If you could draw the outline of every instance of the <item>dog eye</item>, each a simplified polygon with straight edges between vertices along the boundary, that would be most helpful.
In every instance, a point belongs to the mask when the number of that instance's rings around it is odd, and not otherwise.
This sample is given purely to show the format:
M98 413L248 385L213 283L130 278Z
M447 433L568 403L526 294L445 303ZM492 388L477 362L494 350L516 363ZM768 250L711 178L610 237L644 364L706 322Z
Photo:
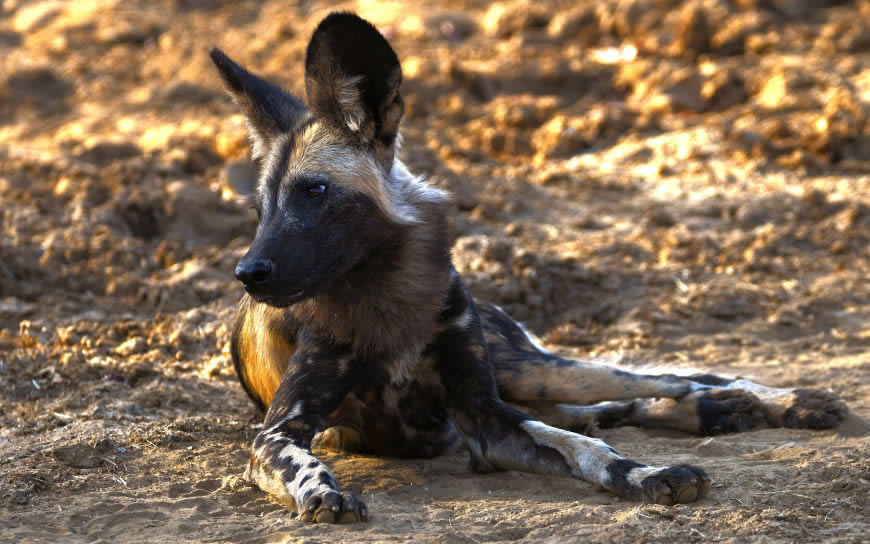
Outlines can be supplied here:
M310 199L315 199L321 197L326 191L328 187L324 184L311 184L313 185L308 185L305 189L307 197Z

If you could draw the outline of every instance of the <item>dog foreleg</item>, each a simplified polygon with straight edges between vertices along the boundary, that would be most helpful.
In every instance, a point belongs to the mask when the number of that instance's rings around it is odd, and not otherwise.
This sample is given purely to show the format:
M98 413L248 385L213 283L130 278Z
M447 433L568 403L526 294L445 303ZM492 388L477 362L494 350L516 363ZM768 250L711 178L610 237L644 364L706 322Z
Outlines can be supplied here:
M311 453L310 448L313 436L323 428L325 419L340 403L350 389L351 379L347 356L331 348L300 347L295 353L284 375L267 413L263 428L253 442L251 459L245 478L282 501L295 503L301 519L309 522L344 523L367 520L367 510L365 504L350 493L342 492L334 476L326 466Z

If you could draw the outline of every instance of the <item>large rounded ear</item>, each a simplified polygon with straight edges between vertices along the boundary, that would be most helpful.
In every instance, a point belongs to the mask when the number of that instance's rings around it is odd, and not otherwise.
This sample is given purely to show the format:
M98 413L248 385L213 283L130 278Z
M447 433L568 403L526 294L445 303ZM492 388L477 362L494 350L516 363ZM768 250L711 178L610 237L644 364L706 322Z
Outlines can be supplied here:
M333 13L326 17L317 27L307 48L305 65L307 101L317 116L356 142L366 146L373 145L380 158L391 161L399 123L405 107L399 92L402 79L401 65L397 56L387 41L372 24L351 13Z
M269 144L277 135L291 130L305 114L306 110L302 102L275 85L247 71L232 60L219 49L215 48L210 51L210 56L218 70L229 92L245 116L254 158L259 159L266 154Z

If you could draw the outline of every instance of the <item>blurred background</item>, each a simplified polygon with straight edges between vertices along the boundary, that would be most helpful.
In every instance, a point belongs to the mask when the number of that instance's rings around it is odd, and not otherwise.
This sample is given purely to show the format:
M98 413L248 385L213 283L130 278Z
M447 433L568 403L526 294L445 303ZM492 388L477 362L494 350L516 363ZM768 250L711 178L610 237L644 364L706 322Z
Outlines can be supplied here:
M50 511L52 535L114 535L159 525L165 538L212 523L215 538L236 539L240 518L262 536L289 516L255 491L240 491L225 479L241 471L255 413L235 382L228 349L228 320L242 292L231 272L253 236L256 215L241 202L256 179L241 116L222 89L206 53L214 45L253 70L304 97L302 62L308 36L331 9L352 9L379 26L403 60L405 102L403 161L454 195L455 263L476 295L497 303L562 353L578 356L604 355L755 376L772 385L833 387L859 413L868 413L870 388L870 1L781 0L445 1L329 3L300 1L138 0L47 1L2 0L0 20L0 500L18 539L48 538L32 526ZM802 513L763 525L772 538L854 535L868 528L859 508L870 490L867 442L819 442L814 450L781 456L778 467L812 467L794 489L818 502L779 502L777 511ZM356 481L362 489L383 491L381 507L395 516L374 539L402 534L402 511L428 536L441 539L437 515L419 514L422 497ZM753 516L764 518L767 498L715 505L695 531L752 535ZM596 502L600 520L587 520L592 541L643 530L672 540L689 528L651 526L643 518L620 518ZM718 454L734 465L749 450L778 448L796 436L772 431L760 438L739 438ZM493 535L478 515L451 507L451 520L478 541ZM536 518L486 506L510 532ZM554 484L563 501L572 505L578 490ZM719 527L716 512L737 507L735 518ZM650 440L618 431L632 450ZM168 498L196 508L180 519ZM99 497L106 489L118 494L115 511ZM669 438L661 438L647 453L666 452ZM479 490L449 485L471 501ZM380 470L414 471L397 461ZM832 515L806 514L810 505ZM849 485L828 488L843 475ZM540 527L562 522L544 516Z

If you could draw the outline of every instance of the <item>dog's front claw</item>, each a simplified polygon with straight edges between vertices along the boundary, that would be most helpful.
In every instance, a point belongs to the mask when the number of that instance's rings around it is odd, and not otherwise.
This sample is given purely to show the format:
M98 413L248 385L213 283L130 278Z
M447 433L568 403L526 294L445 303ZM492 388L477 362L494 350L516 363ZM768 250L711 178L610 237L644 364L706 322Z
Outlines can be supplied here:
M367 506L363 502L350 493L329 490L321 493L316 493L307 499L300 510L300 519L305 522L324 523L337 523L342 524L368 520Z
M646 499L657 504L670 505L680 503L690 503L704 498L709 492L711 485L711 480L704 470L698 467L683 464L662 469L644 478L640 483Z

